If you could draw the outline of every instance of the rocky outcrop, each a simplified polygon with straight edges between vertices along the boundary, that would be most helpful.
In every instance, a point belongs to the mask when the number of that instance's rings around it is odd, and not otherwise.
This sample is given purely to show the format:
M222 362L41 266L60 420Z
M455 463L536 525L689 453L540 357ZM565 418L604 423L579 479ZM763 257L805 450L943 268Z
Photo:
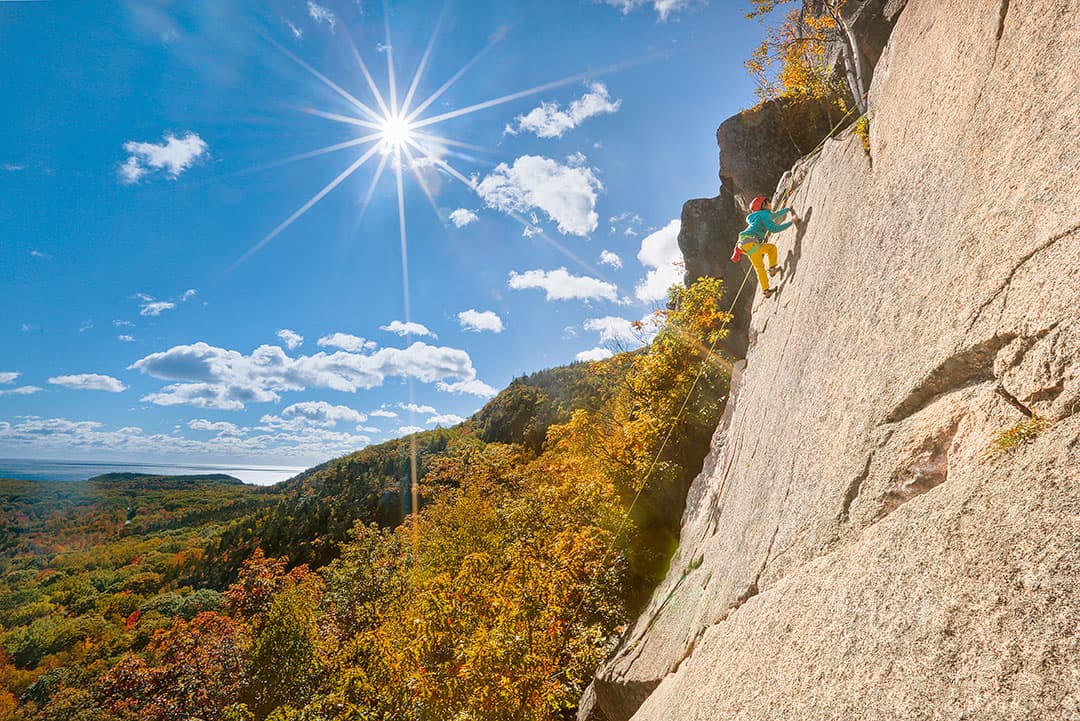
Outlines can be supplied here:
M757 195L770 195L782 176L794 162L812 149L835 128L843 116L824 102L782 99L773 101L740 113L721 124L716 135L720 153L721 188L717 197L687 201L683 206L678 240L685 264L685 279L688 284L701 277L720 277L724 282L725 292L720 304L724 309L732 308L733 317L724 349L735 358L743 358L746 352L752 300L758 282L753 274L747 275L747 264L735 265L729 259L738 234L745 226L745 216L751 200ZM741 295L738 291L745 281L747 287Z
M755 301L746 358L702 473L689 491L679 550L664 582L594 681L590 714L613 721L740 719L1080 719L1080 488L1080 248L1080 94L1072 68L1080 41L1080 0L909 0L882 56L871 87L869 154L855 135L846 132L792 171L792 200L805 221L775 238L788 275L776 298ZM996 450L994 436L1032 414L1047 422L1028 445Z

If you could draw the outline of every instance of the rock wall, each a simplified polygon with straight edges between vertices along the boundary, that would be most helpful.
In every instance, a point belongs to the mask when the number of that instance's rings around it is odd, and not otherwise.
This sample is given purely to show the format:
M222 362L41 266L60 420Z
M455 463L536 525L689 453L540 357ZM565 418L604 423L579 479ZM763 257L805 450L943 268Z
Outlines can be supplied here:
M1080 46L1080 0L910 0L900 16L874 76L870 94L870 153L851 132L829 142L817 157L795 166L792 201L805 221L775 238L788 275L776 298L754 302L747 355L703 471L687 498L680 545L667 578L595 679L580 717L642 721L724 719L1080 719L1080 214L1080 84L1074 69ZM1031 442L1006 451L993 450L996 433L1026 419L1033 412L1049 424Z

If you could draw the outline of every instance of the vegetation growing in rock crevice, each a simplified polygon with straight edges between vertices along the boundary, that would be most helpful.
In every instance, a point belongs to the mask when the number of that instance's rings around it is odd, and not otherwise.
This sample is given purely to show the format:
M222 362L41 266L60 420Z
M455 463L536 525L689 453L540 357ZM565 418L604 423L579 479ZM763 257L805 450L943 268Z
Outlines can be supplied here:
M662 573L676 536L685 488L700 467L727 392L728 365L712 350L724 336L728 315L720 310L721 281L705 278L688 289L673 289L669 308L658 313L659 330L650 348L604 361L548 372L532 382L523 379L462 427L419 434L423 508L417 516L375 524L384 494L401 489L403 445L397 441L325 464L277 491L281 499L272 509L241 517L223 536L218 525L207 535L209 556L197 564L233 579L223 591L176 589L176 609L142 590L91 600L96 614L84 628L47 634L56 641L31 657L21 654L20 634L44 635L33 623L69 623L55 612L61 595L36 596L41 608L16 611L36 583L34 573L7 576L0 603L7 611L0 679L7 691L0 701L8 718L30 720L129 721L339 719L430 720L450 718L547 720L566 717L610 645ZM130 552L114 562L104 558L88 583L134 564ZM56 575L55 589L79 581L46 556L36 566ZM295 550L297 555L264 552L264 546ZM214 594L204 607L193 603L199 594ZM136 580L124 569L126 588Z

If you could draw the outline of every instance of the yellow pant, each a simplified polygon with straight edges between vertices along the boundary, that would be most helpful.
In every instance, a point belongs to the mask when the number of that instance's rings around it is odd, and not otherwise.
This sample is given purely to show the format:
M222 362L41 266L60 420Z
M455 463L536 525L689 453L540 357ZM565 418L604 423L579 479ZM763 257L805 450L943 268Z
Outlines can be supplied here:
M762 290L770 290L769 277L766 269L777 265L777 247L771 243L762 243L754 241L745 241L741 243L742 250L749 258L756 272Z

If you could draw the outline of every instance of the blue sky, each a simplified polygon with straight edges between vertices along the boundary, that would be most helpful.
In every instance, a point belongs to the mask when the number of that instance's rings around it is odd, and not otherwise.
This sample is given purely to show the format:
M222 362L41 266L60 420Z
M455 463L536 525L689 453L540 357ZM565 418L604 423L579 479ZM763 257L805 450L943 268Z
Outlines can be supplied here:
M403 434L465 418L517 375L607 353L626 338L629 322L648 314L681 271L675 239L682 202L718 191L715 126L753 101L753 83L741 66L763 29L742 17L746 2L671 0L429 3L345 0L250 2L152 0L86 3L0 1L0 98L5 110L0 144L0 278L6 299L0 311L0 456L56 458L308 464ZM406 112L403 103L426 51L428 57ZM324 194L320 192L367 154L367 160ZM388 62L393 59L396 99L389 91ZM367 66L385 109L364 78ZM401 248L407 248L407 297Z

